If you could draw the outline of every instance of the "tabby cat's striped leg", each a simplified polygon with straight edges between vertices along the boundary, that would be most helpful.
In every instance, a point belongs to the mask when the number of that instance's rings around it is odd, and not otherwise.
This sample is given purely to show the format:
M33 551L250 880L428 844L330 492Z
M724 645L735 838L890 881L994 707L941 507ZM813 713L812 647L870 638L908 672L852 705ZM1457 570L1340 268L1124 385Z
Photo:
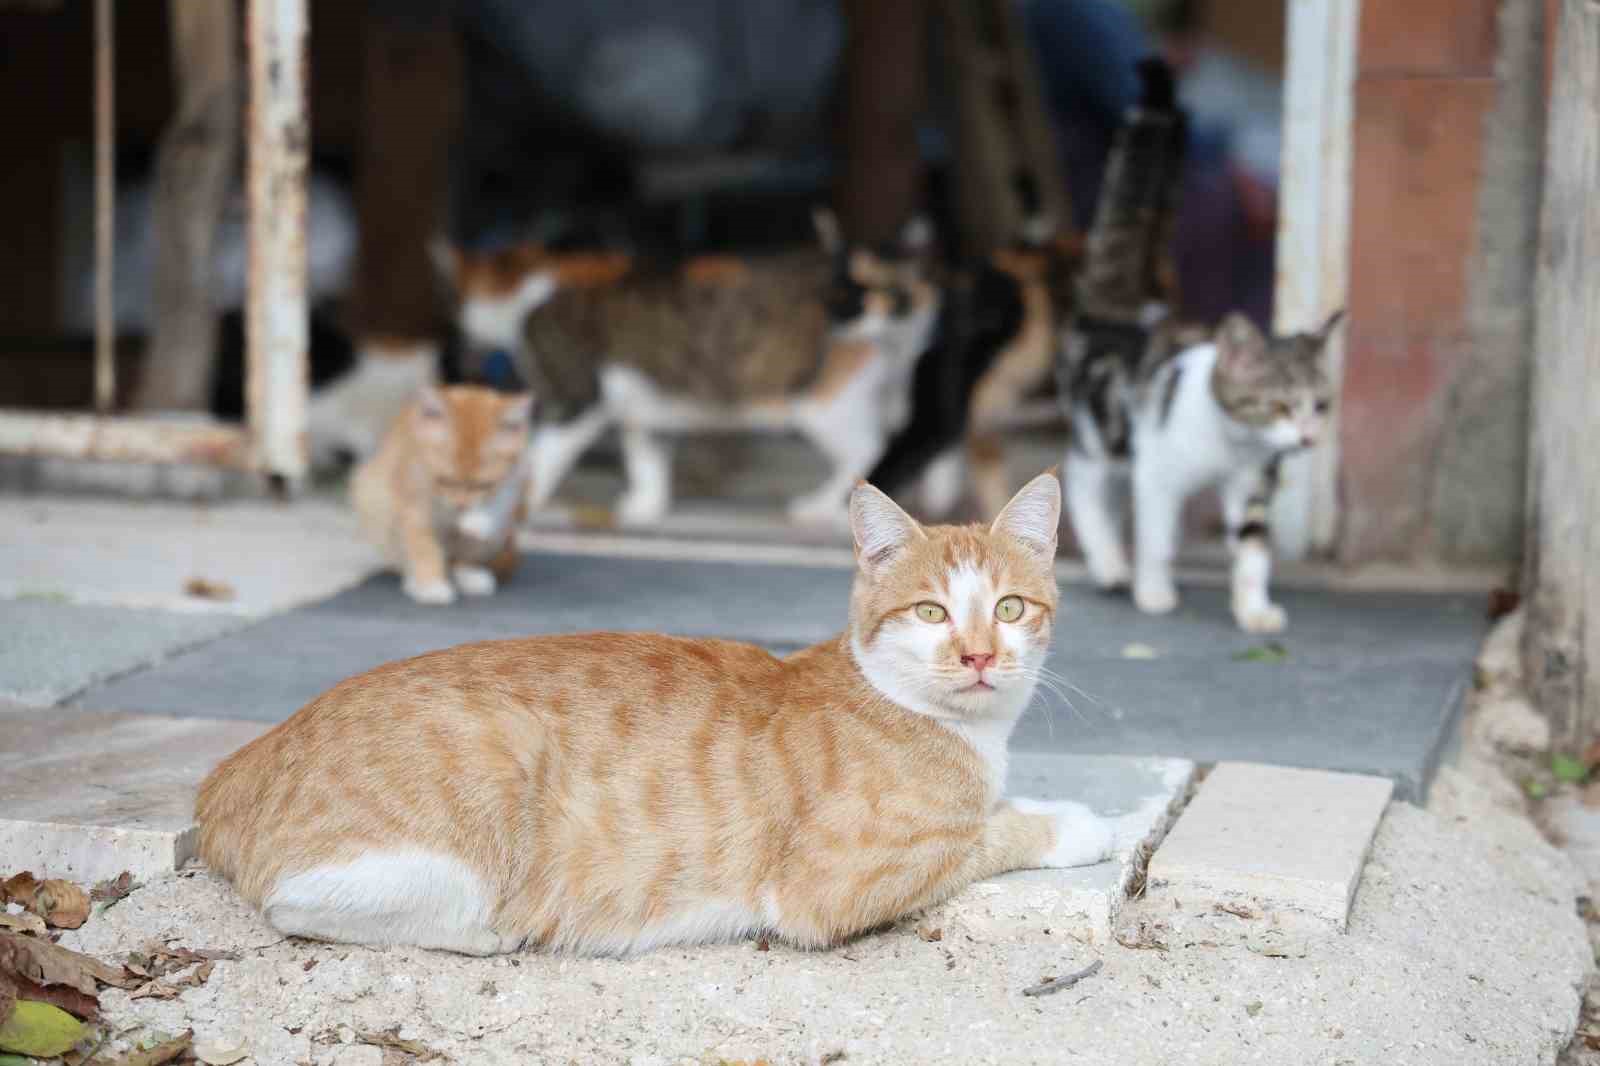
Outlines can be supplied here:
M1276 463L1263 468L1253 468L1236 473L1221 485L1220 493L1229 546L1233 556L1231 587L1232 610L1239 628L1252 633L1273 633L1281 631L1286 625L1286 611L1270 601L1268 590L1271 567L1268 523L1271 495L1276 483Z

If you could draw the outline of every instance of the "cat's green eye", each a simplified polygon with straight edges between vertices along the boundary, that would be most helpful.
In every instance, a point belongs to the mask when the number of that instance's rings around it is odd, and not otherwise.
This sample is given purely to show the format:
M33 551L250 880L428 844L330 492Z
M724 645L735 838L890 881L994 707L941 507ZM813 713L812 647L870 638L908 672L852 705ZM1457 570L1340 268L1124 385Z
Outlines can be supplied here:
M1024 603L1020 596L1011 595L1003 598L996 604L995 615L1002 622L1015 622L1021 617L1024 611Z
M932 623L940 623L946 620L947 616L946 610L938 604L930 602L924 602L916 605L915 610L918 618L925 622Z

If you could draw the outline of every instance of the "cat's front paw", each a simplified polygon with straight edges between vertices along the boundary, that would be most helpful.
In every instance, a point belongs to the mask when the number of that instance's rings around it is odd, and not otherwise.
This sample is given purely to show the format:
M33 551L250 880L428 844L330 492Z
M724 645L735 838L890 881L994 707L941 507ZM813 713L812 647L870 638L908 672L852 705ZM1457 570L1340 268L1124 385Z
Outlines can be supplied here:
M615 508L616 519L623 525L636 526L645 526L658 524L665 518L668 507L667 501L658 495L651 493L642 493L631 490L625 492L618 498Z
M1235 606L1234 612L1237 624L1243 631L1254 634L1272 634L1281 632L1286 628L1287 616L1283 608L1274 604L1267 603L1246 608Z
M497 580L494 574L485 567L461 565L453 569L452 576L461 593L468 596L490 596L497 590Z
M1105 860L1113 854L1115 846L1115 834L1110 821L1095 814L1085 805L1072 801L1043 801L1024 798L1012 798L1010 804L1023 813L1042 814L1052 818L1054 835L1051 847L1035 861L1040 868L1062 868L1092 865Z
M1175 586L1170 579L1140 579L1134 585L1134 599L1137 607L1146 614L1166 614L1174 610L1179 602L1178 594Z
M1098 590L1107 593L1126 590L1132 580L1131 570L1125 558L1113 557L1108 559L1102 558L1090 558L1087 563L1091 578Z
M448 581L442 579L426 581L417 580L408 576L402 583L403 590L408 597L419 604L432 605L450 605L456 600L455 590Z

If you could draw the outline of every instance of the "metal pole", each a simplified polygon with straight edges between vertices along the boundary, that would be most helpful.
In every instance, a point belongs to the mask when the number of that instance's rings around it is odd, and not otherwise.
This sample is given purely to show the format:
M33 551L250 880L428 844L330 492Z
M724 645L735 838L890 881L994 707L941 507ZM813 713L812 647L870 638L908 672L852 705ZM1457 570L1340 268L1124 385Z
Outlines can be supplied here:
M95 0L95 118L96 262L94 402L97 412L110 412L115 398L115 349L116 339L114 315L115 226L114 83L114 25L111 0Z
M248 416L258 467L279 491L293 490L307 470L308 328L306 232L307 222L306 184L311 130L306 106L307 0L249 0L247 30L249 89L247 159L249 250L247 322Z

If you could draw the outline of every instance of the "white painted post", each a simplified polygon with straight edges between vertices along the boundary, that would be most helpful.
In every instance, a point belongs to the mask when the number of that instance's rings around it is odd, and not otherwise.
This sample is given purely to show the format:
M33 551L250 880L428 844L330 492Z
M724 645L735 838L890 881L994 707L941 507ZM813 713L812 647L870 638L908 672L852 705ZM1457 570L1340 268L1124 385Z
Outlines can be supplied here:
M1353 105L1360 0L1290 0L1289 4L1274 326L1279 333L1318 329L1333 311L1344 307L1348 295ZM1338 400L1326 440L1315 449L1285 461L1271 520L1276 552L1290 559L1331 552L1338 529ZM1330 340L1327 356L1337 398L1341 389L1346 327L1339 328Z
M249 84L247 178L249 241L247 324L248 416L257 466L275 487L293 490L305 476L308 459L306 432L308 389L307 218L306 189L311 129L306 104L307 0L249 0L247 20Z

